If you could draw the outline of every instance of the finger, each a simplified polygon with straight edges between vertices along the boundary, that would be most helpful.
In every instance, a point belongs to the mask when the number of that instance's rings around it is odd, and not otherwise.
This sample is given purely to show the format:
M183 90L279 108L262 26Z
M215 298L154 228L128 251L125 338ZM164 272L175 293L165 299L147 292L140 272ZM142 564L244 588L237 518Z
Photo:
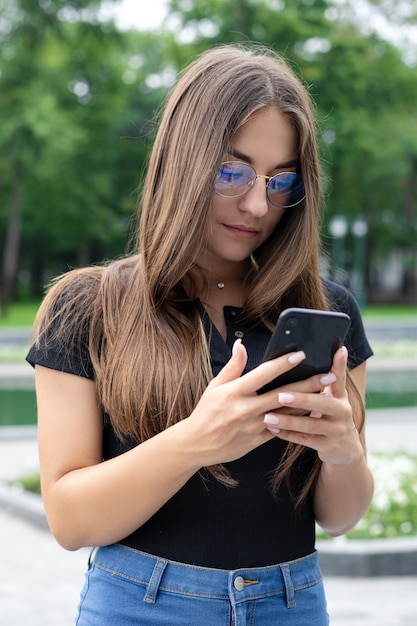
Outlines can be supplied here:
M343 397L345 393L346 385L346 379L347 363L348 353L347 349L344 345L343 347L336 351L333 359L333 363L331 371L336 377L336 380L330 384L330 389L325 391L329 391L334 397Z
M263 411L268 411L268 412L279 409L280 411L290 415L305 415L311 413L304 408L299 408L287 406L283 406L278 399L278 392L290 391L303 392L304 394L313 393L318 393L323 391L324 382L321 381L321 376L316 375L309 378L283 386L283 387L274 389L259 396L264 399ZM335 378L334 374L330 373L325 375L328 383L333 381ZM246 379L246 374L243 378Z
M237 339L234 344L232 350L232 355L230 359L215 378L211 382L209 386L214 387L221 385L234 380L240 377L247 363L247 353L246 349L242 343L241 339Z
M311 447L312 439L321 438L326 431L326 426L320 423L320 420L314 417L298 417L285 415L281 413L270 412L264 415L264 423L265 427L270 433L283 439Z
M264 420L265 428L275 435L279 433L280 429L279 424L280 426L281 419L280 415L272 412L269 412L264 415Z
M304 409L304 411L321 413L323 415L330 415L334 412L335 400L331 393L324 393L308 394L285 391L278 394L278 401L281 406L293 407L299 409Z
M299 365L306 357L305 353L302 350L297 352L293 352L271 360L266 361L261 364L243 377L245 386L248 393L254 393L261 389L265 385L273 380L280 375Z

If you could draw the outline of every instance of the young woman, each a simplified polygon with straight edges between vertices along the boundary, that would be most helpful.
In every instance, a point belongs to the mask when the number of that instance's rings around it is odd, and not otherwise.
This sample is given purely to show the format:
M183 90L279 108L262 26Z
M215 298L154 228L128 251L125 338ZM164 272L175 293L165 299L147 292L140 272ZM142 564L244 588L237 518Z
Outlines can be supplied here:
M70 550L94 545L76 622L78 626L173 625L321 625L329 623L315 544L315 521L331 535L343 534L359 520L369 505L373 488L365 451L363 405L366 360L371 354L356 303L346 290L319 276L320 177L312 109L306 90L285 64L270 52L226 46L207 51L185 71L167 102L153 148L142 199L137 254L106 265L72 271L55 282L39 311L37 339L27 358L36 368L42 493L51 530L61 545ZM331 372L261 394L256 390L304 360L304 352L297 352L260 364L277 317L288 306L345 311L353 320L345 347L336 351Z

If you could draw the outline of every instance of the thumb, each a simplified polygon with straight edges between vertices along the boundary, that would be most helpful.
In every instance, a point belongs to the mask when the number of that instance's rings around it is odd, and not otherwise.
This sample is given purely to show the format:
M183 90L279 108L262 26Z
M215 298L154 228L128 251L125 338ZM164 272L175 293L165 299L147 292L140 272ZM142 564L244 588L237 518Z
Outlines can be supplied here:
M242 343L241 339L237 339L234 344L232 350L232 356L216 377L211 381L213 386L217 386L234 380L240 377L247 363L247 354L246 349Z
M336 376L336 381L330 385L328 390L333 396L337 397L341 397L345 393L346 379L347 362L348 352L345 346L336 351L333 361L332 371Z

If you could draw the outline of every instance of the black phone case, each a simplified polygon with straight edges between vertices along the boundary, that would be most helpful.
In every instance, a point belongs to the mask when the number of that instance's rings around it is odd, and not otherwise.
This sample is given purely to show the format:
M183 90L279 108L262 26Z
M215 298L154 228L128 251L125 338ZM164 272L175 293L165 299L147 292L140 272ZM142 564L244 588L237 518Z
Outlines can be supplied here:
M257 393L262 393L290 383L308 378L314 375L328 372L332 364L334 353L342 346L350 325L350 317L345 313L299 308L293 308L285 309L281 314L275 329L264 354L263 361L271 360L287 353L302 350L306 353L306 359L293 369L281 375L260 389Z

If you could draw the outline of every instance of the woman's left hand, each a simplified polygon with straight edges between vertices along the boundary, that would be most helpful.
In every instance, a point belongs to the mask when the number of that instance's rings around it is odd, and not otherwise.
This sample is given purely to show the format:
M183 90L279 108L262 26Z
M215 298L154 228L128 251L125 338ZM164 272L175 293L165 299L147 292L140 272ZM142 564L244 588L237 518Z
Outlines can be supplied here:
M346 388L347 349L343 346L335 354L331 372L320 377L323 387L322 393L305 393L288 386L279 391L278 395L280 407L288 407L304 410L308 415L291 415L279 410L266 414L264 420L267 429L283 440L306 446L316 450L320 459L326 463L338 465L346 465L353 462L363 455L363 449L358 432L355 426Z

